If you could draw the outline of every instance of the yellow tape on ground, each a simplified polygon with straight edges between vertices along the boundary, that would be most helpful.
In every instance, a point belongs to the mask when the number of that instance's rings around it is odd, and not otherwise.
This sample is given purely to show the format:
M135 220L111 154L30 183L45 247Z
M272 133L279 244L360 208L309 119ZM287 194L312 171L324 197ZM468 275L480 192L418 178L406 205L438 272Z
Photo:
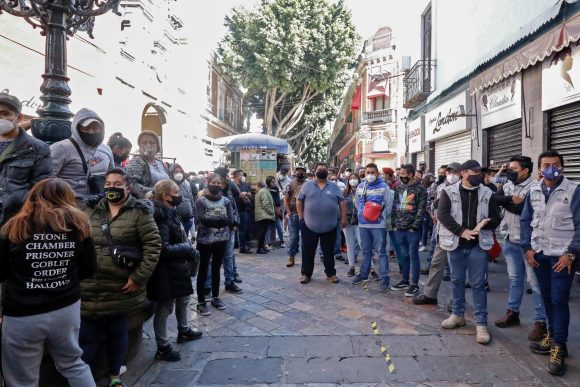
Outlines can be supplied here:
M380 350L384 357L388 367L389 373L393 373L395 371L395 367L389 354L388 353L387 347L385 346L381 343L380 346ZM380 334L377 323L375 322L371 322L371 326L373 330L373 333L376 335Z

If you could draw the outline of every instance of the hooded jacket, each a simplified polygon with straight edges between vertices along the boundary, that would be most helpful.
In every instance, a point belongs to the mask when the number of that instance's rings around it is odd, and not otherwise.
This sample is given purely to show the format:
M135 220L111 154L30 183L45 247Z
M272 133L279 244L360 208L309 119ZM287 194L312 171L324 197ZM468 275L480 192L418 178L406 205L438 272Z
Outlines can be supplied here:
M381 177L377 177L376 182L370 183L367 181L360 183L356 190L356 200L355 204L358 210L358 219L359 227L368 228L385 228L390 221L392 206L392 198L389 186L383 181ZM363 215L366 202L373 202L382 206L381 215L373 222L365 219Z
M195 197L192 192L191 185L189 181L184 179L180 182L175 181L179 188L182 196L182 201L177 208L177 213L182 221L188 220L194 217ZM169 167L169 173L171 177L174 175L176 169L180 169L183 174L183 168L178 164L174 164Z
M75 196L82 201L86 201L90 196L88 184L88 176L85 174L81 159L77 150L69 138L56 143L52 144L50 148L52 157L53 169L53 174L67 182L75 192ZM92 147L86 144L82 139L78 130L78 126L80 122L86 119L91 118L98 120L101 124L104 131L104 122L94 111L84 108L77 112L73 119L71 126L71 138L75 140L80 148L88 165L88 170L91 175L96 176L104 176L108 170L114 168L114 159L111 149L106 144L102 143L96 147Z

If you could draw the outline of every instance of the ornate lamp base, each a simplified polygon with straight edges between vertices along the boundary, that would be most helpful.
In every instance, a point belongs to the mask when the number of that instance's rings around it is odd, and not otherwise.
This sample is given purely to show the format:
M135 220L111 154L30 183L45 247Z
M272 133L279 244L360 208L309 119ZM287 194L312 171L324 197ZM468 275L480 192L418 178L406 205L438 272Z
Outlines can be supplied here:
M50 144L69 138L71 135L71 122L67 120L63 120L48 118L43 118L41 119L33 119L31 131L34 136L35 137L49 144Z

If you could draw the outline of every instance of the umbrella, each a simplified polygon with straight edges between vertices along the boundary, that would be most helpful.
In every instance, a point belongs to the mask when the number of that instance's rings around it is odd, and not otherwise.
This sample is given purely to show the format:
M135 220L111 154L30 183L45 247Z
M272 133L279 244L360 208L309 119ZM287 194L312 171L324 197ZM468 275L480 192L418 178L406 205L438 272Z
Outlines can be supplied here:
M243 134L220 138L215 140L215 144L226 146L229 151L239 151L243 149L253 149L257 148L266 149L276 149L277 153L289 154L289 145L286 140L267 135L260 133L247 133Z

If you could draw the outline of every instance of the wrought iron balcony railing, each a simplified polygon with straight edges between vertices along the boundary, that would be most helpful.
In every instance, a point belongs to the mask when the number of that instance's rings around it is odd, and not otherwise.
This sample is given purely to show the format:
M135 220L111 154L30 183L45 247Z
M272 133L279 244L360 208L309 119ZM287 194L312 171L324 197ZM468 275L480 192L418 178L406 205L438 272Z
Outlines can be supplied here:
M386 109L384 110L380 110L368 112L363 112L363 117L362 124L372 124L377 123L381 124L386 123L392 123L396 122L396 109Z
M409 109L414 108L424 101L434 90L435 86L435 74L436 60L419 60L408 72L403 79L404 89L404 108Z

